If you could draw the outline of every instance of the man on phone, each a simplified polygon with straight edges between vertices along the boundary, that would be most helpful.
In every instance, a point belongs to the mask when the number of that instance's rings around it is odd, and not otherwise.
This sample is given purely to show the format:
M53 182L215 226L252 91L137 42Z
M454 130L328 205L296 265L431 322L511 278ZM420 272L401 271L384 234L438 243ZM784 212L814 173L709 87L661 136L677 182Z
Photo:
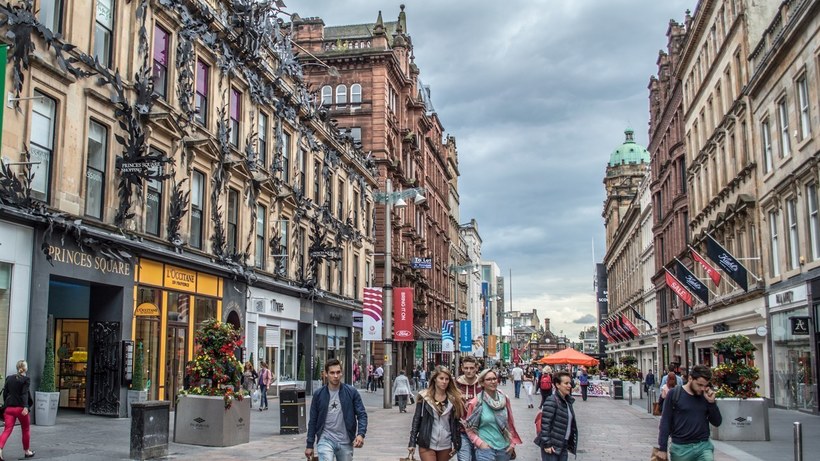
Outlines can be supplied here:
M709 367L702 365L697 365L692 368L689 381L684 386L678 386L668 393L664 401L658 439L659 451L658 455L660 459L667 459L667 449L672 460L712 461L714 457L714 447L709 438L710 431L709 424L719 427L723 420L715 400L715 393L710 384L712 373ZM672 445L668 446L668 438L672 437Z

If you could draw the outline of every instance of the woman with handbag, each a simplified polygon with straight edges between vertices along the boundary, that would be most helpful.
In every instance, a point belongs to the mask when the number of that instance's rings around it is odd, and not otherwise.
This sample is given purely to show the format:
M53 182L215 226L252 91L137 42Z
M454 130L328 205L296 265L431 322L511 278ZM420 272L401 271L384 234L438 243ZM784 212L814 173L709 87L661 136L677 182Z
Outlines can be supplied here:
M411 387L408 379L405 374L405 370L401 370L394 381L393 388L393 398L397 403L400 413L405 413L408 400L408 398L412 393Z
M419 445L419 454L421 461L447 461L455 455L461 447L460 422L465 413L462 396L456 386L450 371L447 367L439 366L433 371L429 386L418 393L419 402L416 408L412 422L408 449L411 460L415 451L415 446Z
M22 442L25 458L34 458L35 452L30 449L30 419L29 414L33 401L30 392L30 378L26 375L28 366L26 360L21 360L16 363L17 374L7 376L3 390L4 402L3 406L5 427L0 439L0 461L4 461L2 451L15 425L15 419L20 422L22 433Z
M475 461L507 461L515 458L514 446L522 442L515 428L513 414L509 398L498 389L499 374L490 368L479 374L478 381L484 388L467 405L467 415L463 423L468 437L476 449L475 454Z

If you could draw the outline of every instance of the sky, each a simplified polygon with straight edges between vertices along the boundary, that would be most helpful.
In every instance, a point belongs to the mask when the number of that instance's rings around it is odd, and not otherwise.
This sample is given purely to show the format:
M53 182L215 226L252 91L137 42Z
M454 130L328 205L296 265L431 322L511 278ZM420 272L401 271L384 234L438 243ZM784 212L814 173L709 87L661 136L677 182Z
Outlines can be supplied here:
M597 323L593 278L593 261L602 262L606 250L602 214L605 191L602 183L610 153L623 143L625 128L634 128L636 143L648 145L648 87L650 76L657 74L658 50L666 50L669 19L682 22L687 9L695 10L696 0L513 0L502 3L485 0L406 0L407 27L422 82L431 87L432 103L447 133L456 138L459 158L460 223L476 219L482 242L482 259L496 261L506 279L505 303L522 312L537 309L540 319L550 318L552 332L576 339L582 330ZM374 23L380 10L385 21L396 21L402 1L364 0L285 0L287 11L306 17L321 17L327 26Z

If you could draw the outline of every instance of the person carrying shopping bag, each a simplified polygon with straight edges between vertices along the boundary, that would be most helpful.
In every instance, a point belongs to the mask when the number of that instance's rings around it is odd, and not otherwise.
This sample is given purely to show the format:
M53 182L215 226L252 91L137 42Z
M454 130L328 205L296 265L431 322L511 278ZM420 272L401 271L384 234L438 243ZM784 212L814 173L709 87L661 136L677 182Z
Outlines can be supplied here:
M417 396L419 400L415 410L411 426L410 439L408 449L411 460L415 451L415 446L419 445L419 454L421 461L449 461L459 450L461 445L460 422L465 413L464 403L460 392L455 385L454 379L449 369L440 365L432 373L429 387L420 391Z
M513 414L509 398L498 389L499 376L494 370L488 369L481 373L478 380L483 387L482 391L467 404L467 415L463 423L469 438L476 449L475 454L476 461L507 461L515 458L514 446L523 443L515 428Z
M408 397L412 392L410 384L404 370L401 370L394 381L393 390L393 399L398 402L398 405L400 413L405 413L408 399Z

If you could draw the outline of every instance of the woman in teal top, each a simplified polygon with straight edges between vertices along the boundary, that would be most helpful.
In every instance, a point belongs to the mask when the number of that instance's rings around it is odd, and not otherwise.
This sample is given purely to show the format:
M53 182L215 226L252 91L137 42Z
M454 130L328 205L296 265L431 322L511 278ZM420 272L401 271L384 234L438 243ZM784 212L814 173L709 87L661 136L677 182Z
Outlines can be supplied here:
M465 426L468 437L476 449L476 461L508 461L514 453L514 445L523 443L515 429L513 415L508 397L498 390L498 376L496 372L491 370L486 370L478 376L478 382L484 388L467 404L467 414Z

